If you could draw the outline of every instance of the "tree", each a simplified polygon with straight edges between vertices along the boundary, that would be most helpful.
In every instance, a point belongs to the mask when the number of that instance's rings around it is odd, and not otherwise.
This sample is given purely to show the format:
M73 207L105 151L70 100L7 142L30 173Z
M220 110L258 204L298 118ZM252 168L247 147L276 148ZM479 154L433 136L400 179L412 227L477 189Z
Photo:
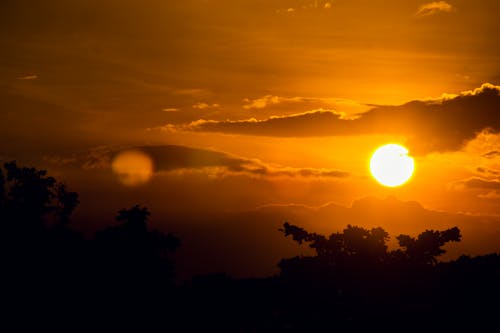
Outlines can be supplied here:
M447 252L442 247L449 242L457 242L461 240L461 235L460 230L456 227L442 231L427 230L423 232L416 238L406 235L400 235L396 238L402 248L404 248L403 254L406 259L414 263L436 265L437 263L437 257Z
M380 262L385 259L387 250L386 242L389 238L388 232L381 228L374 228L370 230L355 226L349 225L342 232L332 233L327 239L325 236L314 233L310 233L303 229L285 222L282 231L287 236L291 235L294 240L301 244L304 242L309 243L309 247L313 248L319 257L326 258L329 262L333 263L347 258L359 260L366 262Z
M96 234L95 241L98 258L103 265L104 269L113 271L120 274L125 271L131 276L139 276L151 274L167 275L169 278L173 276L173 267L171 261L171 256L181 244L180 239L170 233L165 234L156 230L148 230L147 223L148 219L151 214L147 208L136 205L128 209L120 209L115 219L122 224L104 229Z
M84 271L82 263L85 252L85 245L83 239L79 233L69 228L69 217L78 204L78 194L68 191L65 185L48 176L46 171L34 168L20 167L13 161L4 164L0 171L0 215L2 231L1 236L2 253L6 256L3 265L6 284L15 292L14 299L21 299L27 297L45 299L49 297L53 300L59 296L66 295L71 285L81 276Z
M438 256L446 252L442 247L449 242L455 242L461 239L460 230L456 227L442 231L426 230L414 238L407 235L399 235L397 239L402 249L388 252L386 243L390 235L382 228L365 229L361 227L349 225L341 232L333 233L328 237L314 233L309 233L305 229L285 222L281 230L286 236L291 236L293 240L300 244L307 243L316 253L315 257L307 256L281 260L279 264L282 274L288 275L290 273L297 275L307 274L314 272L323 272L320 274L333 274L338 275L347 272L356 272L363 274L375 268L379 271L383 270L383 265L390 265L401 262L413 265L436 265Z
M5 178L3 172L3 171L0 167L0 210L3 210L4 205L5 201Z
M59 225L67 225L69 221L69 217L79 203L77 193L68 191L66 187L63 183L57 182L55 178L48 176L46 171L33 168L23 167L18 167L15 161L4 163L4 168L6 172L6 178L0 168L0 207L2 214L6 220L11 231L16 230L23 233L34 233L42 231L46 229L50 226Z
M58 221L60 226L65 226L69 223L70 217L74 210L79 204L78 195L76 192L72 192L68 191L66 185L59 182L56 186L56 206L57 204L56 212Z

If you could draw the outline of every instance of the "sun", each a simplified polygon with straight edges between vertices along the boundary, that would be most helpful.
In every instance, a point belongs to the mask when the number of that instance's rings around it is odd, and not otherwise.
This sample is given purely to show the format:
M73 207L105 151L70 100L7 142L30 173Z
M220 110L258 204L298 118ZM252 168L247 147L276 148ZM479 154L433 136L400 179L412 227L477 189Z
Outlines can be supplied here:
M127 150L122 152L121 152L113 159L111 167L114 172L118 177L119 181L124 185L129 186L138 186L146 183L152 178L154 166L150 157L141 151L137 150Z
M370 161L370 170L373 177L382 185L390 187L396 187L404 184L410 179L414 171L414 159L408 155L409 152L407 148L397 144L387 144L378 148L373 154Z

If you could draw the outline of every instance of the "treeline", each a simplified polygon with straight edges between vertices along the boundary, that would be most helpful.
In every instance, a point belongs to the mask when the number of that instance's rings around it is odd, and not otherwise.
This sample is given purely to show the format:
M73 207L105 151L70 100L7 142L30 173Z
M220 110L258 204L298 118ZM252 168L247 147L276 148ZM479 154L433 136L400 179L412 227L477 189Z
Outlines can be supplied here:
M283 259L278 263L280 275L257 279L234 279L224 273L198 276L180 285L174 285L173 255L182 243L176 236L149 229L147 223L150 211L138 205L118 211L115 225L99 231L89 240L70 227L70 216L79 203L77 194L42 170L17 166L13 161L0 167L0 208L4 315L20 327L32 324L72 327L91 327L100 323L130 329L134 324L143 330L147 328L180 331L309 331L371 328L378 330L392 324L404 331L419 327L434 328L456 328L467 322L478 326L495 324L500 306L500 256L496 254L474 257L463 256L452 262L439 262L438 257L445 252L443 245L461 240L460 230L456 227L444 231L426 230L416 237L401 234L397 238L400 249L389 251L387 245L389 234L381 228L367 229L350 225L342 231L326 236L310 232L285 222L281 231L299 244L308 245L316 254Z
M8 162L0 170L0 211L2 252L4 259L2 263L5 310L13 317L18 317L16 325L27 323L26 318L36 317L35 321L56 323L75 318L80 322L84 318L88 321L121 318L125 321L136 317L157 302L161 303L173 290L174 270L171 256L181 244L176 236L149 229L146 223L150 214L147 208L136 205L128 209L119 210L115 219L115 225L99 231L89 240L70 227L70 216L79 203L77 193L69 191L64 184L47 175L46 171L17 166L16 162Z

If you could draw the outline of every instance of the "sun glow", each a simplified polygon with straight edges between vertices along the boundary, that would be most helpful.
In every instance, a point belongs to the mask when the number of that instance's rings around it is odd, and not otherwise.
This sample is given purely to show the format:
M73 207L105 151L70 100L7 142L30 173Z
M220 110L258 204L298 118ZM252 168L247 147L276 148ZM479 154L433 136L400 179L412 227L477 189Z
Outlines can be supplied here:
M382 185L390 187L396 187L404 184L410 179L414 171L414 159L408 155L408 149L398 144L388 144L378 148L373 154L370 161L370 170L373 177Z
M118 154L113 160L111 167L121 183L127 186L138 186L147 183L153 175L153 163L150 157L144 153L138 150L128 150Z

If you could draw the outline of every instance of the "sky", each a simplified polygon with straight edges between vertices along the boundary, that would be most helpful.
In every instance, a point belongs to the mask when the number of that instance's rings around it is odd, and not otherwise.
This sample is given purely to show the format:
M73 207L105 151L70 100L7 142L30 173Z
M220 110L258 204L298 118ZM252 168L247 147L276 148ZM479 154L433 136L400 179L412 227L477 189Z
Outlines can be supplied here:
M89 233L110 224L118 210L138 203L151 208L153 227L179 234L184 244L177 257L181 276L213 270L226 271L236 276L259 276L276 273L278 259L306 251L283 237L278 230L285 220L324 233L342 230L347 224L384 227L393 236L459 225L464 239L449 254L499 252L500 220L500 29L500 2L494 0L456 1L372 0L251 0L122 1L3 0L0 9L0 159L44 168L79 193L81 203L74 215L74 227ZM387 143L404 144L415 161L415 174L404 186L384 188L369 175L369 158L376 148Z

